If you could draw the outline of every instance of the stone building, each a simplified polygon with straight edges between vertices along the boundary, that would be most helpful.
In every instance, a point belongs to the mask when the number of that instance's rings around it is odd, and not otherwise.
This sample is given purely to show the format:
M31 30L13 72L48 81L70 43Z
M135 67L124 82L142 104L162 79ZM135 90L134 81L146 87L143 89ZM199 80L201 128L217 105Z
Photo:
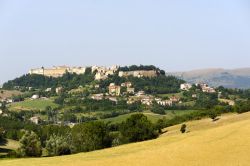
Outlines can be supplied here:
M116 85L113 83L111 83L108 88L109 88L109 94L112 96L120 96L121 91L121 87Z

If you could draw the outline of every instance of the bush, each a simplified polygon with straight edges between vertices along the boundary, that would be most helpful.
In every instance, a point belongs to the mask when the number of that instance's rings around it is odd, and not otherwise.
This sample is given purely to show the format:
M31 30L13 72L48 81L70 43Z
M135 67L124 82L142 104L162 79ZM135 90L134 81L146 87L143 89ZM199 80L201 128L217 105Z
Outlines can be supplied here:
M155 129L152 123L148 120L146 116L142 114L134 114L124 122L121 124L120 128L120 132L124 143L135 142L143 141L155 138L158 136L158 133Z
M182 124L181 129L180 128L181 133L185 133L186 131L186 126L187 128L186 124Z
M42 153L42 149L40 140L36 134L32 131L26 131L24 135L23 136L20 141L21 145L19 149L18 150L19 155L23 157L27 156L32 157L40 157Z
M217 118L218 114L215 110L211 110L209 113L209 116L214 122L216 118Z

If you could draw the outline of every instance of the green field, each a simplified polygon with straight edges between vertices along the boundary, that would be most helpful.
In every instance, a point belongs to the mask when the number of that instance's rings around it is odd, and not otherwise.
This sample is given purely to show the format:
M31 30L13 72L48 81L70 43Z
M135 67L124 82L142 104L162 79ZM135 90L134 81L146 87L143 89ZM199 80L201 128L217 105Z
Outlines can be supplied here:
M147 116L150 121L154 123L158 121L158 120L163 118L170 119L174 117L175 116L188 114L195 111L196 110L171 110L167 111L166 115L161 115L153 113L149 111L146 111L142 113ZM113 118L109 118L104 120L106 122L116 123L120 123L124 121L128 118L133 114L135 114L135 113L131 113L129 114L121 115ZM135 112L137 113L139 112Z
M5 160L0 160L0 165L3 166L70 166L139 166L217 166L248 166L250 162L249 154L250 152L250 113L237 115L231 114L223 115L218 121L214 122L209 119L204 119L197 121L186 122L188 133L182 134L180 132L180 125L173 126L165 130L169 131L157 139L138 143L134 143L117 147L86 153L82 153L74 155L56 157L46 158L7 159Z
M30 99L20 102L13 103L9 105L9 109L12 111L30 110L45 110L45 109L47 106L51 106L52 108L56 108L58 105L54 103L52 99L43 99L31 100Z

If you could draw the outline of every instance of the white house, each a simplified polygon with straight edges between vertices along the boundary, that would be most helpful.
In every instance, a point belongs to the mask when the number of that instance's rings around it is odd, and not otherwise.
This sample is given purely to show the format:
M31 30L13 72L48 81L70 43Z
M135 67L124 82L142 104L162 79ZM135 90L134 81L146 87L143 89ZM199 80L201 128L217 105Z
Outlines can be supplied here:
M188 83L185 83L180 85L180 89L183 90L188 91L191 87L192 89L192 85Z
M32 96L31 99L36 100L34 99L39 99L39 95L36 94Z

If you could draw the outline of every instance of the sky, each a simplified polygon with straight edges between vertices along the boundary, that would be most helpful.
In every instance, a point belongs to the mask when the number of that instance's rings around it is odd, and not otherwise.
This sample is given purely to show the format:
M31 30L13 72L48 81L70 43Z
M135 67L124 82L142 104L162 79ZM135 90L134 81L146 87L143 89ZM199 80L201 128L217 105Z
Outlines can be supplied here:
M124 0L21 0L0 0L0 84L6 81L22 75L28 72L30 68L45 67L51 67L55 65L85 66L96 65L108 65L117 64L121 65L142 64L146 65L151 64L171 72L205 68L233 68L250 67L250 0L244 0Z

